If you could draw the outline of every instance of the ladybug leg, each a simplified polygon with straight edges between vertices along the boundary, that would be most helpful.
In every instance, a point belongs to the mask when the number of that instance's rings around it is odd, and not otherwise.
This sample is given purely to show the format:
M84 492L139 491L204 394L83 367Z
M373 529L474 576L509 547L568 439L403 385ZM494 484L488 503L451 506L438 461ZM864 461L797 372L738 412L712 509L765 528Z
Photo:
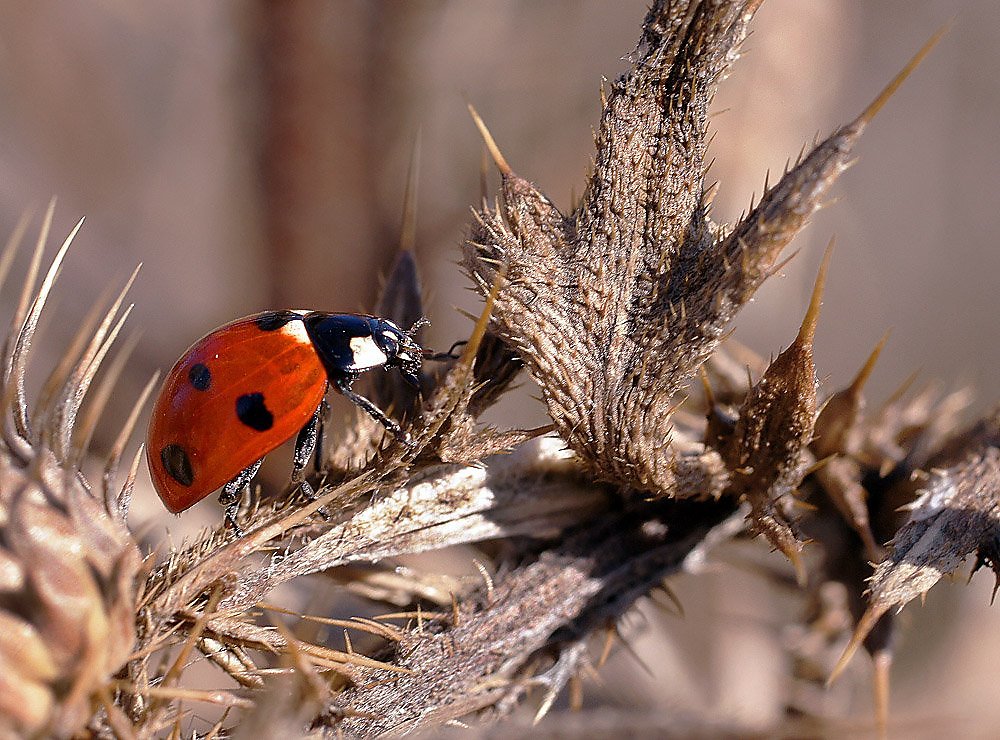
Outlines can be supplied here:
M329 412L329 405L325 397L321 401L319 408L317 409L318 421L317 442L315 448L315 453L313 457L313 472L320 473L323 469L323 445L325 430L325 421Z
M458 340L445 352L433 353L426 356L426 359L433 361L439 361L459 359L459 355L455 353L456 349L467 344L467 340Z
M381 424L398 439L405 444L410 444L410 435L403 431L398 424L386 415L381 409L368 399L354 392L351 387L354 378L348 377L334 379L333 383L337 390L353 403L365 411L375 420Z
M304 472L309 463L310 458L314 458L314 465L318 471L320 462L319 457L320 448L319 439L321 435L323 413L326 407L325 400L318 405L310 420L300 431L296 439L291 478L293 485L298 484L303 495L310 501L314 501L316 497L315 491L307 479ZM325 519L330 517L324 506L318 511Z
M237 536L242 536L243 532L237 522L236 517L243 492L247 487L260 468L263 458L242 471L237 476L224 486L218 498L219 503L225 507L225 519L232 527Z

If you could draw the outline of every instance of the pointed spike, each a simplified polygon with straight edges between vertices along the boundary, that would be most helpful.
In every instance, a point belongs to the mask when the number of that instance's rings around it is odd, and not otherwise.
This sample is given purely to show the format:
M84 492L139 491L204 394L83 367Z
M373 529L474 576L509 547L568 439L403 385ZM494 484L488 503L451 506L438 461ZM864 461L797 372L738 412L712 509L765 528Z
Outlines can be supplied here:
M471 103L468 103L468 109L481 135L488 150L501 174L506 177L512 175L512 170L503 156L490 132L476 110Z
M881 406L881 411L885 410L902 399L909 391L915 383L922 370L918 368L905 378L896 390L894 390Z
M73 444L74 455L72 462L79 465L91 442L93 435L123 372L127 362L138 343L138 336L132 335L125 342L122 348L108 364L107 369L83 413L78 416Z
M533 717L532 725L537 726L549 713L559 693L559 687L551 684L546 691L542 701Z
M41 261L51 230L56 200L53 198L46 209L36 244L26 276L24 289L21 296L16 316L16 323L19 327L27 312L36 281L41 267Z
M662 590L667 597L676 608L679 615L682 619L686 617L684 607L675 591L664 581L660 586Z
M488 207L488 193L489 153L485 145L481 153L479 175L479 187L481 208L485 211ZM481 226L485 226L482 218L478 212L473 210L474 214Z
M4 352L5 363L4 374L4 383L10 380L13 369L14 356L14 347L24 325L25 318L34 292L44 250L51 228L55 202L53 200L46 211L24 281L19 299L11 323L11 327L5 343Z
M792 502L792 506L796 511L814 513L819 511L819 507L813 504L798 498L793 498Z
M453 307L455 311L461 315L465 318L470 320L474 322L478 321L478 316L460 307Z
M860 131L873 119L885 104L895 93L903 83L950 29L951 22L949 21L934 33L930 38L886 87L876 97L854 122L853 126Z
M653 670L643 657L629 641L620 632L616 632L619 642L624 650L627 651L632 658L641 669L651 678L655 677Z
M481 170L480 186L482 198L482 208L485 210L488 206L486 195L486 170ZM481 228L487 228L486 223L481 213L474 208L470 207L472 216ZM470 239L468 243L482 250L485 246ZM483 163L487 155L484 148L483 153Z
M501 269L497 273L490 291L486 299L481 313L477 320L458 362L462 364L471 365L473 361L488 327L493 307L501 285L505 278L506 269Z
M878 621L888 610L889 606L885 604L870 604L857 624L850 640L826 682L826 686L830 687L841 674Z
M820 312L823 292L829 264L834 246L834 239L831 239L824 254L816 279L809 306L803 321L796 341L805 345L811 345L813 342Z
M113 302L106 312L100 324L94 332L91 346L81 359L81 365L86 360L86 370L89 370L89 365L94 363L94 354L93 347L99 347L104 338L108 333L108 329L124 302L125 297L130 290L143 264L139 262L126 281ZM132 305L126 309L125 314L131 311ZM123 319L118 319L120 324Z
M416 244L416 235L419 169L421 142L421 135L419 130L414 142L407 174L406 186L404 193L404 199L399 250L413 252Z
M93 304L84 317L71 341L40 390L36 399L35 408L30 419L31 427L44 425L46 416L59 406L54 400L65 385L88 345L92 340L93 335L113 296L110 286L104 289L99 299Z
M873 371L878 359L890 336L891 330L885 333L870 354L868 358L853 380L851 384L847 389L849 394L855 397L860 397L862 391Z
M708 373L704 365L699 368L699 376L702 384L706 402L706 406L710 414L715 405L716 401Z
M832 461L837 458L837 454L831 454L814 461L811 465L807 466L803 474L803 478L813 474L822 469ZM798 503L806 503L801 501Z
M801 249L796 249L788 255L789 256L768 270L765 279L769 279L778 274L801 253Z
M808 574L804 558L800 549L794 549L790 547L782 550L792 565L798 587L802 589L806 588L808 584Z
M117 510L117 515L122 521L127 520L135 484L136 477L145 449L145 443L140 443L130 466L129 472L115 503Z
M51 431L53 438L53 447L60 461L67 462L72 459L72 441L76 418L83 400L103 361L117 337L134 307L132 303L124 311L98 348L90 362L83 371L67 385L66 393L62 394L64 401L56 413L54 427Z
M61 270L62 264L69 247L85 220L81 218L61 245L40 285L18 334L11 357L10 377L14 384L15 391L13 405L14 418L19 434L26 438L30 438L27 417L27 405L25 387L25 373L32 340L42 311L54 284Z
M879 738L888 738L891 668L893 660L892 653L885 648L876 652L873 658L874 665L873 686L873 699L876 727Z
M126 295L134 282L141 267L141 262L133 271L95 331L89 343L55 399L55 405L51 412L51 441L53 448L64 462L68 460L71 452L71 442L75 418L88 388L99 368L100 364L123 325L133 306L126 309L113 328L112 323L119 312Z
M15 256L30 223L31 217L31 213L25 212L18 221L13 231L9 237L0 256L0 287L4 283L11 267Z
M600 669L606 664L613 646L615 638L619 636L615 622L609 619L604 628L604 639L600 655L596 663L596 667Z
M702 205L706 210L711 208L719 192L720 188L719 181L714 181L704 192L702 198Z

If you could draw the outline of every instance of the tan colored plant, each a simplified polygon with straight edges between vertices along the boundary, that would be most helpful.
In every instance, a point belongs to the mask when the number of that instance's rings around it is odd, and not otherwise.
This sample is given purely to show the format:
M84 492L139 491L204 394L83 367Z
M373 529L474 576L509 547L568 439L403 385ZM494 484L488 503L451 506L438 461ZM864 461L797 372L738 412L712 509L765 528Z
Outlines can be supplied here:
M144 737L184 729L190 701L227 708L212 733L405 735L456 721L494 722L508 715L532 686L544 688L539 717L573 678L594 668L588 639L612 628L635 603L728 538L762 534L793 561L801 588L816 598L809 625L817 636L799 656L799 678L828 676L848 636L822 619L829 582L845 584L854 636L842 661L861 643L876 660L879 718L885 728L892 608L907 603L971 555L996 570L999 421L995 415L956 433L960 397L898 394L874 414L864 415L862 391L879 349L848 388L824 398L818 392L812 350L826 261L801 329L790 346L769 363L725 339L729 322L779 264L782 252L849 164L852 147L874 115L935 42L936 36L860 116L808 151L733 227L713 223L704 178L708 111L717 85L735 59L760 0L660 0L648 12L630 70L606 90L594 169L577 209L564 215L530 182L515 173L475 113L501 177L499 198L479 204L463 252L464 266L486 303L460 358L422 378L422 395L386 376L375 387L375 400L407 416L413 447L386 440L363 414L338 446L328 446L312 482L320 497L304 504L292 490L261 498L241 512L242 538L220 527L141 566L140 550L125 524L135 465L120 490L112 484L135 414L125 426L97 492L80 472L81 459L114 372L83 417L80 406L124 319L121 297L93 316L29 410L23 381L37 322L71 237L36 290L37 249L3 355L3 445L0 461L0 729L7 735L111 734ZM320 571L393 612L376 619L337 620L300 615L267 601L283 583ZM501 563L472 584L379 566L391 557L490 540L503 544ZM523 366L541 389L553 426L538 430L499 430L480 425L478 416L506 391ZM406 326L423 313L412 252L403 249L384 291L379 311ZM364 654L296 636L281 620L288 616L378 638L382 646ZM232 678L232 687L207 692L186 686L186 668L197 650ZM700 372L705 399L681 395ZM10 267L13 245L0 262L2 274Z

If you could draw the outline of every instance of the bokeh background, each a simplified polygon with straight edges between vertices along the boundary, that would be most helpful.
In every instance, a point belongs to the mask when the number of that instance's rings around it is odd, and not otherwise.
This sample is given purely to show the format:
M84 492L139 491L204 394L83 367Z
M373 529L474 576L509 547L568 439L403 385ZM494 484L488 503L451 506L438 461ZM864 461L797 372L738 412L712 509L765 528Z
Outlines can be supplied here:
M469 329L456 307L477 307L455 262L471 204L478 198L481 143L464 107L474 102L515 170L537 182L562 207L580 192L593 147L601 78L619 75L637 39L647 0L516 2L167 2L0 0L0 228L6 237L21 214L58 196L54 240L84 214L88 219L68 262L36 363L48 368L96 296L142 261L130 327L141 336L108 416L108 436L154 368L166 369L194 338L234 317L271 307L361 311L370 307L397 245L407 167L415 142L420 141L418 253L425 285L432 346L445 347ZM817 341L817 363L827 389L846 382L887 328L893 335L870 385L874 402L886 396L916 369L922 381L975 389L972 412L985 410L1000 397L995 299L1000 263L1000 5L990 0L768 0L760 10L744 55L715 101L712 177L721 183L714 216L731 222L803 146L856 115L938 26L954 17L951 31L865 134L858 149L859 162L835 187L835 200L792 245L801 252L740 316L736 337L765 355L790 342L805 307L823 243L838 238ZM778 716L786 693L783 635L797 608L762 579L727 566L675 585L689 617L680 621L648 608L625 629L648 671L624 650L614 655L603 687L588 687L596 705L638 713L708 712L765 724ZM957 724L987 737L1000 716L991 670L1000 660L996 615L988 607L990 579L982 574L969 587L942 585L932 590L926 608L909 607L911 623L895 671L894 715L910 736ZM545 418L529 387L501 410L506 422L531 426ZM864 723L870 699L861 690L840 692L835 709ZM133 519L141 523L160 516L144 478ZM218 515L208 501L190 515L198 524Z

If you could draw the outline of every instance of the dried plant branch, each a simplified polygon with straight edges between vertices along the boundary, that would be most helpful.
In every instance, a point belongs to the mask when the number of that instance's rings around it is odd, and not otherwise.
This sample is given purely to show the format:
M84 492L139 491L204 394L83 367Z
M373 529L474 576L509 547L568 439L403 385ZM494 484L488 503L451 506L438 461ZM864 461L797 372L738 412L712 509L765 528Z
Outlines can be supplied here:
M893 607L899 607L924 594L943 576L953 572L971 555L976 554L975 570L988 564L1000 579L1000 457L1000 410L951 440L932 462L930 480L910 509L909 520L896 533L890 554L878 565L871 579L866 611L859 620L854 635L829 680L834 680L881 618Z
M731 228L713 222L704 180L708 113L717 85L735 60L760 0L658 0L647 14L630 69L606 93L593 171L579 206L567 215L512 169L477 113L472 113L501 176L499 200L475 209L462 259L486 303L460 355L440 353L415 391L387 376L376 382L373 397L405 421L413 444L382 440L382 429L360 414L337 444L326 444L312 480L315 500L301 501L297 491L271 492L247 504L240 538L220 527L145 563L125 522L140 455L119 488L114 483L128 439L156 379L147 385L105 461L101 493L95 495L79 466L122 359L93 384L128 315L124 293L99 302L51 373L30 413L25 380L37 326L79 223L38 283L53 207L46 212L0 362L0 734L181 734L189 701L227 707L212 733L259 731L400 735L476 716L486 723L508 716L533 686L544 690L536 719L591 665L590 637L613 627L641 599L679 570L697 571L711 547L744 531L761 534L790 558L815 603L799 679L822 676L845 625L855 633L835 673L862 644L875 659L877 717L887 722L893 607L905 605L970 555L999 572L997 479L1000 474L1000 412L960 435L954 433L964 394L900 393L867 418L862 393L884 340L848 387L820 401L812 348L829 251L799 334L771 363L723 338L733 317L779 264L782 253L850 162L851 150L866 125L940 36L933 38L865 111L808 152ZM332 583L392 605L374 620L307 615L276 602L276 587L321 571ZM400 253L384 287L378 310L406 327L419 323L424 311L414 249L416 150L407 189ZM480 580L440 579L374 564L389 558L489 540L501 542L495 570L476 559ZM524 366L539 385L553 424L537 430L483 428L478 417L508 389ZM197 651L233 681L233 687L207 691L184 685ZM287 619L345 629L343 650L291 631ZM0 257L0 277L7 276L25 221ZM360 631L384 644L366 655L353 647ZM705 399L680 397L700 369ZM831 582L845 588L839 605L823 593ZM820 557L801 557L808 538Z
M394 662L411 669L412 675L392 678L380 672L365 672L355 678L355 686L344 691L333 704L332 713L345 718L338 726L350 736L400 735L457 718L496 703L505 695L538 678L521 671L538 650L577 641L618 614L684 564L685 557L734 511L732 504L697 504L692 502L638 501L626 511L607 515L572 534L561 543L497 579L492 587L461 603L452 619L428 621L390 646ZM558 691L579 666L574 662L572 669L561 677L554 689Z
M514 536L549 537L607 507L607 494L587 482L558 439L546 438L521 448L514 454L496 458L486 466L444 466L439 470L428 470L410 480L406 486L377 496L342 524L333 525L298 549L274 557L267 567L246 575L224 605L231 608L249 608L277 585L293 577L358 561L377 561L402 554L422 552L446 546Z

